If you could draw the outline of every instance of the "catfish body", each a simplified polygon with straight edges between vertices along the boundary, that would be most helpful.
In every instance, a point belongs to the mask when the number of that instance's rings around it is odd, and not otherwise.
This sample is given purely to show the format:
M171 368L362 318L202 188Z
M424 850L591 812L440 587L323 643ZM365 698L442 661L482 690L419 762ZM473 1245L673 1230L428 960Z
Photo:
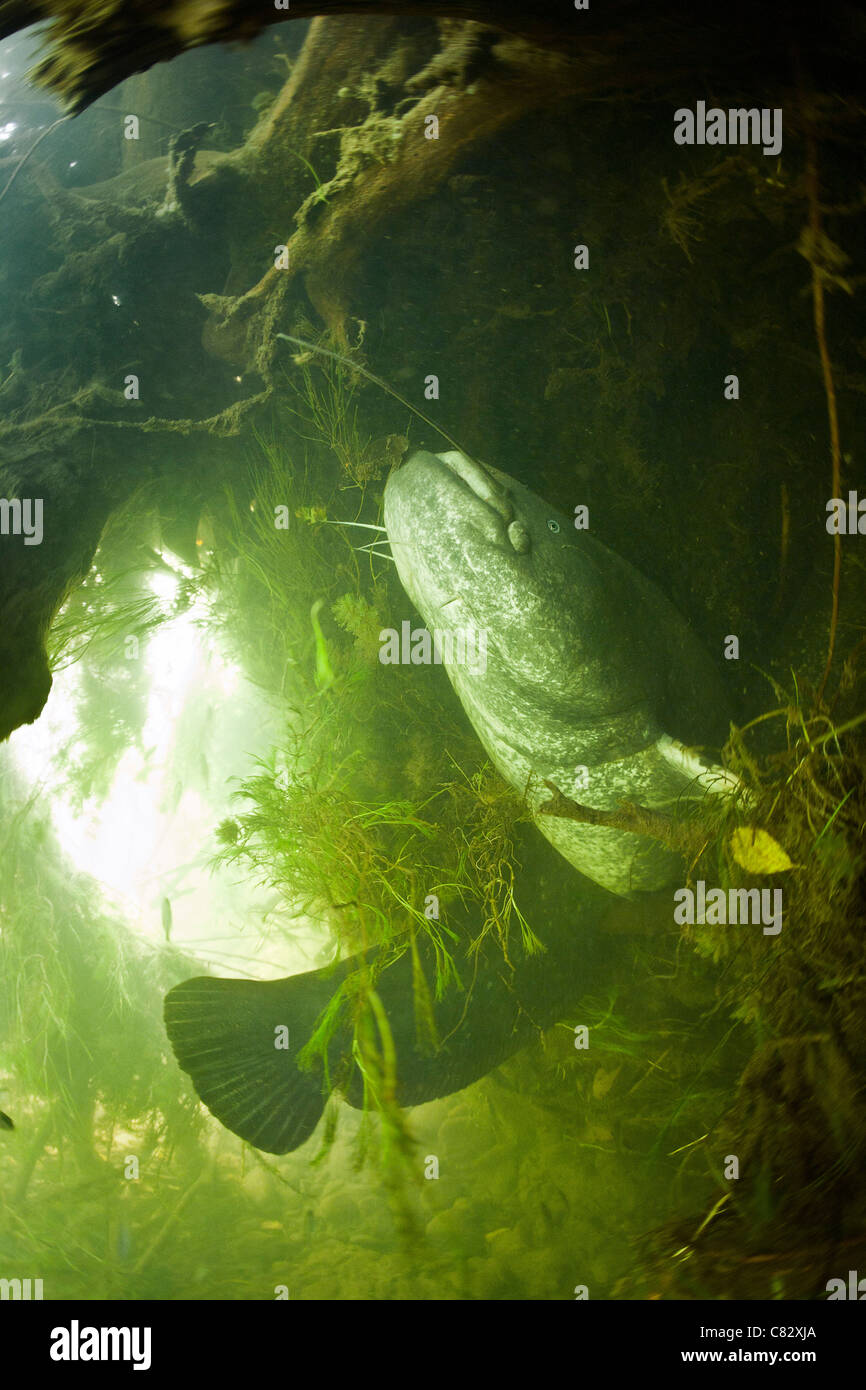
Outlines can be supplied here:
M501 775L527 797L534 812L549 796L544 780L590 808L613 809L626 798L650 807L670 807L681 797L705 794L691 765L675 751L679 744L722 741L727 725L720 678L690 628L662 593L638 571L518 481L456 452L437 455L418 451L389 476L385 492L385 526L402 585L432 632L472 632L462 649L485 652L485 662L445 661L448 676L484 747ZM540 816L535 823L569 863L604 887L624 897L662 887L681 876L681 858L658 843L627 832Z

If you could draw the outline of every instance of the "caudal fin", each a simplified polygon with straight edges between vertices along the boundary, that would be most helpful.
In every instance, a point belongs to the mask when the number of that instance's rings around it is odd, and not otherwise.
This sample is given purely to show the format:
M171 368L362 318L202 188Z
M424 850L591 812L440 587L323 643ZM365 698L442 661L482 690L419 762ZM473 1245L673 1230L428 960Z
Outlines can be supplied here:
M281 1155L299 1147L313 1133L324 1107L323 1073L299 1068L297 1058L341 983L364 966L364 957L353 957L334 966L268 983L203 977L187 980L170 991L165 1000L165 1026L179 1064L188 1073L201 1100L222 1124L258 1149ZM396 1064L396 1098L401 1105L412 1106L464 1089L501 1063L557 1018L565 999L571 1000L572 933L568 932L569 947L557 962L546 954L525 959L512 980L495 948L479 954L471 968L472 986L468 993L453 989L433 1005L436 1031L442 1042L438 1048L419 1044L414 999L416 981L413 954L407 951L375 976L376 996L387 1018ZM329 1047L330 1068L337 1073L352 1036L351 1020L342 1021ZM344 1098L355 1108L365 1105L364 1077L357 1069L343 1078ZM435 966L433 947L420 941L417 953L426 977L431 979ZM580 975L588 974L583 947L579 959ZM274 1044L283 1041L288 1029L288 1049ZM365 963L368 968L376 957L371 950Z
M322 979L322 971L271 982L262 982L200 977L184 981L166 995L164 1013L167 1033L179 1065L189 1074L199 1098L223 1125L260 1150L281 1155L297 1148L314 1132L324 1106L321 1072L301 1070L296 1062L336 984ZM276 1045L284 1041L288 1031L288 1047Z

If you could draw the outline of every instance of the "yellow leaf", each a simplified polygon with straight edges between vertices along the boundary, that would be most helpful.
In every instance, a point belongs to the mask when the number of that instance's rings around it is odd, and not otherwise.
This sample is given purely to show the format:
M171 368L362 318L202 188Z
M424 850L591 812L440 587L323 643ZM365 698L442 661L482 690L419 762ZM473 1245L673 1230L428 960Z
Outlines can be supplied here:
M729 841L729 846L735 862L748 872L756 875L777 873L795 867L786 852L768 832L756 827L740 827L732 832Z

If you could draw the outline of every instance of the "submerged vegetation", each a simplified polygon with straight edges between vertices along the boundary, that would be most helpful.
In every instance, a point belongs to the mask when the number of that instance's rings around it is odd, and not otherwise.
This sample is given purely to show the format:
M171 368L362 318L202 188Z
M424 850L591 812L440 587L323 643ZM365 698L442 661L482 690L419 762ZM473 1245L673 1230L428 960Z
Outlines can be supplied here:
M442 906L444 919L451 901L478 909L477 940L493 931L507 955L509 934L516 927L530 950L533 936L513 897L513 827L524 815L521 801L488 766L467 725L453 718L443 672L434 668L383 666L378 661L381 628L398 625L408 606L385 564L356 543L354 525L375 526L379 508L352 479L354 468L328 431L323 438L339 465L326 486L327 467L294 469L290 446L264 445L267 467L252 471L248 514L229 493L220 545L224 557L219 620L249 669L286 711L286 740L255 777L244 779L237 795L243 809L229 822L223 859L246 862L297 909L327 919L343 952L406 940L411 926L431 935L440 967L435 990L459 976L446 927L423 909L431 894ZM319 390L304 373L311 417L322 417ZM354 449L366 455L370 446L355 433ZM335 388L326 374L328 400ZM394 758L395 739L404 752Z
M433 1001L472 991L475 954L487 939L505 966L544 948L545 927L519 901L523 803L489 767L436 667L381 666L378 634L404 617L405 599L376 543L380 498L348 373L303 365L300 388L288 392L289 412L252 441L245 467L206 502L197 565L187 565L159 535L159 509L144 494L107 534L88 579L66 604L50 637L55 663L80 669L78 751L62 773L83 798L105 792L122 751L141 740L147 644L163 625L184 612L215 633L273 704L283 735L227 793L224 817L213 825L213 870L252 879L275 895L280 909L262 931L278 944L315 925L322 959L375 951L335 992L305 1050L324 1060L326 1085L358 1069L366 1110L379 1124L347 1122L329 1109L322 1154L351 1141L356 1162L374 1153L404 1234L417 1228L415 1147L394 1093L401 1062L376 988L381 969L410 952L417 1045L439 1047ZM610 938L608 1000L585 999L573 1019L546 1033L544 1051L508 1063L490 1091L528 1084L551 1124L571 1125L575 1082L583 1113L571 1146L671 1180L679 1207L705 1201L704 1221L676 1222L646 1238L639 1268L616 1286L618 1294L717 1295L746 1269L754 1297L808 1292L810 1214L818 1197L847 1213L842 1232L861 1228L856 1179L866 1153L866 1122L859 1079L866 1062L859 1036L866 996L862 940L864 783L855 657L842 670L832 716L803 676L745 728L733 730L725 761L745 787L745 799L718 802L716 819L684 815L674 829L691 885L701 879L725 889L784 886L784 929L778 939L751 926L688 925L620 956ZM95 1288L147 1290L187 1220L240 1199L260 1227L284 1178L260 1155L251 1160L263 1181L239 1197L226 1138L209 1131L174 1069L163 1067L159 1001L165 989L197 968L170 945L146 951L107 915L84 877L70 890L49 863L34 871L36 846L52 839L32 800L21 799L6 830L2 1021L16 1123L33 1141L15 1155L7 1207L12 1252L48 1238L29 1196L51 1190L56 1162L73 1166L82 1192L98 1191L105 1222L76 1236ZM496 1264L465 1278L476 1296L520 1288L504 1245ZM132 1153L150 1175L132 1199L116 1174L121 1155ZM336 1069L328 1047L345 1007L353 1024L346 1054ZM258 1242L250 1240L250 1267L222 1285L205 1263L210 1292L253 1278ZM743 824L761 836L762 861L735 839ZM532 1238L546 1238L551 1199L545 1196ZM571 1043L578 1026L594 1040L585 1058ZM792 1226L798 1230L798 1258L786 1255ZM91 753L85 712L94 701ZM163 1182L175 1193L166 1213ZM118 714L106 724L106 698Z
M329 1110L322 1153L352 1143L355 1161L375 1154L404 1234L417 1226L417 1152L394 1092L401 1062L376 988L381 969L409 951L418 1047L439 1047L433 1001L472 990L475 954L486 940L509 965L544 948L544 920L521 904L519 864L525 808L489 766L453 701L441 669L380 665L379 633L405 616L405 599L375 541L380 509L371 451L346 372L305 367L287 414L254 438L243 470L208 499L197 567L186 564L159 535L159 510L144 496L108 533L89 577L64 608L50 637L57 667L74 660L80 669L78 751L63 773L84 799L106 789L121 753L141 738L147 645L163 624L186 612L219 637L276 711L283 734L246 774L238 770L213 833L213 870L252 879L275 895L280 909L262 931L278 944L314 924L323 959L376 951L334 994L305 1050L324 1060L328 1085L357 1067L368 1114L360 1128ZM611 995L592 1000L544 1036L544 1051L511 1061L490 1084L491 1116L502 1114L497 1096L513 1076L553 1126L572 1124L575 1084L582 1111L569 1151L612 1158L671 1182L676 1207L705 1203L704 1220L675 1221L645 1239L639 1267L615 1286L619 1295L722 1296L732 1279L745 1279L754 1296L803 1296L824 1245L811 1213L832 1203L849 1246L863 1222L856 1180L866 1154L861 1025L865 1004L863 827L866 811L856 656L841 670L832 710L801 675L771 708L732 734L725 758L746 797L718 803L716 820L684 815L676 830L690 885L702 879L723 889L783 886L784 928L777 938L751 926L692 924L609 956ZM182 1278L207 1282L212 1297L256 1277L259 1245L282 1225L265 1219L286 1180L258 1154L248 1160L261 1179L238 1190L230 1140L208 1129L173 1067L163 1066L160 995L197 966L170 945L146 950L108 917L88 881L62 882L50 833L34 802L20 796L5 830L2 1026L17 1130L32 1137L14 1156L5 1202L11 1255L49 1237L30 1195L51 1191L58 1163L73 1169L85 1214L94 1191L105 1220L74 1235L93 1288L165 1292L166 1252L179 1279L183 1225L232 1202L244 1202L251 1228L248 1265L222 1283L206 1260ZM460 1276L475 1297L521 1289L508 1243L482 1270L470 1238ZM340 1068L329 1068L329 1045L346 1006L352 1035ZM117 1167L129 1153L149 1176L131 1198ZM555 1202L547 1191L529 1233L546 1242ZM129 707L106 724L106 706L127 688ZM594 1040L586 1057L572 1046L579 1026ZM735 838L745 824L764 859ZM353 1209L356 1198L334 1196L335 1211ZM94 700L92 753L84 716ZM289 1180L285 1200L305 1205ZM562 1276L553 1255L544 1277ZM519 1200L536 1200L515 1178ZM36 867L40 843L53 853Z
M365 529L377 526L379 510L367 480L371 446L359 433L351 386L343 369L314 374L303 365L302 408L292 408L299 443L263 445L266 466L252 469L248 510L228 493L218 548L227 559L221 586L221 621L240 658L285 710L285 742L236 791L236 810L218 829L221 862L241 867L279 894L287 915L318 922L336 957L377 949L376 965L362 967L354 984L354 1055L363 1077L379 1076L367 1089L385 1118L383 1154L406 1154L406 1132L382 1066L399 1067L375 991L377 973L410 950L418 1043L438 1046L431 1002L454 990L472 991L473 955L486 936L495 939L507 965L510 952L532 953L541 946L515 896L514 833L525 813L521 801L490 768L465 722L454 718L442 670L382 665L378 660L380 630L398 624L407 611L405 598L386 568L387 560L366 548ZM312 443L317 467L295 468L292 451ZM426 978L418 945L421 937L429 944L434 978ZM326 1025L314 1045L325 1051L332 1031ZM253 632L242 616L252 611L259 616Z
M740 803L685 829L693 852L686 883L751 897L760 909L747 921L710 915L689 918L682 928L681 945L713 964L712 1015L726 1028L718 1044L739 1057L739 1079L726 1091L715 1085L708 1120L682 1149L685 1163L711 1173L717 1185L702 1221L674 1222L644 1238L639 1268L619 1286L622 1296L719 1298L735 1287L742 1298L799 1298L820 1296L832 1259L856 1259L865 1248L862 1174L866 1153L866 1112L862 1084L866 1055L862 1023L866 1010L866 950L862 929L866 905L866 856L862 834L866 816L866 773L862 745L862 681L852 660L846 666L833 701L835 719L795 673L791 690L775 689L782 703L732 733L726 760L747 789ZM835 1248L827 1239L827 1211L834 1212ZM697 1032L679 1039L688 1053L698 1038ZM784 730L784 741L769 735L772 725Z
M74 1297L85 1282L91 1297L124 1297L132 1281L144 1296L165 1296L166 1270L158 1248L168 1234L176 1242L179 1213L166 1208L162 1178L174 1167L172 1207L200 1182L208 1162L199 1115L163 1065L165 1045L159 1020L161 995L191 964L178 954L150 950L106 911L94 883L65 869L50 824L33 795L28 798L6 761L1 794L3 879L0 888L0 1027L6 1087L14 1098L16 1133L2 1153L0 1256L6 1276L29 1276L35 1268L45 1284L45 1298Z
M792 866L771 878L745 873L725 854L729 869L715 881L778 890L784 922L777 938L747 926L693 928L694 946L720 963L719 1000L730 1016L747 1023L754 1048L714 1141L716 1174L725 1181L725 1197L689 1246L689 1278L716 1297L735 1265L742 1270L752 1297L804 1297L815 1292L827 1241L826 1213L833 1210L838 1247L861 1241L866 1213L861 1181L866 1154L866 1114L862 1082L866 1061L866 948L862 929L866 907L866 855L862 833L866 817L866 768L860 736L862 683L850 665L831 716L822 704L807 700L801 687L779 692L784 703L763 717L784 724L786 746L759 753L747 751L748 732L738 736L734 756L755 797L753 823L765 826ZM739 1162L735 1173L724 1156L734 1154Z

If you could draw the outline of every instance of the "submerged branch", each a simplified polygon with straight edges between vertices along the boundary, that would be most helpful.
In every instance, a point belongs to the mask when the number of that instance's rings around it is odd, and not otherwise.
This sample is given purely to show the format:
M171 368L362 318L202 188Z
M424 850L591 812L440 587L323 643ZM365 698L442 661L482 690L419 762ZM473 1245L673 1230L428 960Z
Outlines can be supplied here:
M603 810L585 806L564 795L553 782L545 779L545 785L553 794L551 800L539 806L539 813L591 825L604 827L647 836L661 842L675 852L690 856L700 851L707 839L707 828L702 820L693 818L683 820L633 802L622 801L616 810Z
M823 232L821 211L815 119L814 94L804 75L802 60L796 45L793 51L793 60L801 100L806 119L804 135L805 145L805 182L808 210L808 226L804 229L798 248L810 265L814 328L819 354L827 407L831 457L831 497L839 497L841 489L841 452L837 406L832 365L826 338L824 285L834 283L850 292L850 288L838 274L840 254ZM834 553L831 611L825 668L817 693L817 702L821 703L833 663L838 625L842 548L839 530L833 535Z

